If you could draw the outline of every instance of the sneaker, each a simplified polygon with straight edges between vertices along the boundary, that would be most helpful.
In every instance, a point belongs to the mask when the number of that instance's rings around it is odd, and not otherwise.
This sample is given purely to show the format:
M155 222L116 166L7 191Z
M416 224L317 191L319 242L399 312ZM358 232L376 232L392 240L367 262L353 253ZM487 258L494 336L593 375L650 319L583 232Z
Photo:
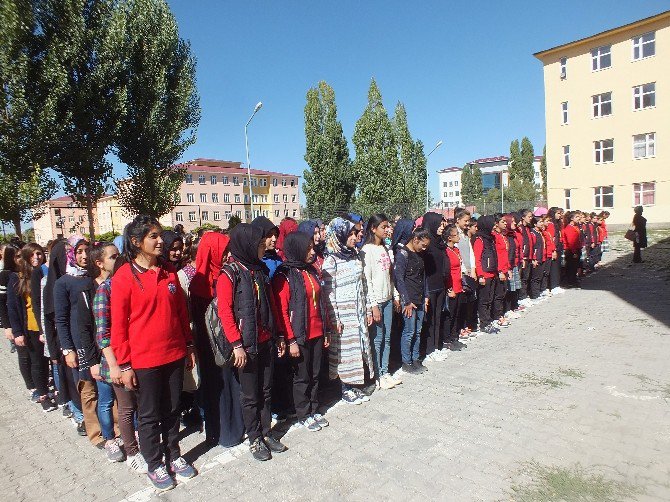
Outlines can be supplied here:
M407 374L412 375L417 375L421 373L421 370L417 369L413 364L409 364L403 363L402 367L402 371Z
M560 287L556 287L551 290L552 295L553 294L561 294L565 293L565 289L564 289Z
M493 323L495 327L500 328L507 328L510 326L510 322L506 319L502 321L498 320Z
M165 465L160 465L156 470L147 472L147 476L155 488L160 491L165 491L170 490L174 488L176 484L174 480L170 477L166 468Z
M492 324L491 324L487 326L483 328L482 327L482 332L486 333L487 334L498 334L500 331L497 327Z
M41 397L37 390L29 390L29 398L32 402L37 403L40 401L40 397Z
M354 393L357 395L358 399L362 402L369 402L370 398L361 390L357 388L353 388Z
M308 417L304 420L300 421L301 426L302 426L308 430L313 432L320 431L322 428L318 422L313 417L309 416L311 417Z
M330 426L329 425L329 423L327 419L322 415L318 413L314 413L312 417L322 428Z
M125 456L123 452L116 441L107 441L104 446L107 456L108 462L122 462L125 460Z
M388 374L383 374L378 381L378 387L385 390L389 390L395 387L396 384L395 381L390 378Z
M68 418L74 417L73 416L74 414L73 413L67 404L63 404L65 405L62 405L62 413L63 417Z
M126 463L128 467L132 470L138 473L143 474L147 474L148 470L148 466L145 460L139 451L136 455L130 456L126 459Z
M282 443L271 435L269 435L265 437L264 436L263 440L265 444L272 453L278 453L285 452L288 448Z
M470 336L470 332L464 329L460 330L459 339L468 339Z
M272 456L268 448L261 438L259 437L251 443L249 448L252 455L256 460L261 461L266 461L271 460Z
M42 411L46 413L49 412L54 411L58 409L58 407L55 401L47 396L43 396L39 401L42 407Z
M170 469L177 479L178 480L183 482L196 476L196 471L192 465L187 462L184 458L180 456L175 460L170 463Z
M429 370L423 365L421 361L417 360L415 360L412 364L412 365L419 373L423 373Z
M521 314L514 311L510 311L506 313L505 314L505 318L510 319L519 319L521 316Z
M85 424L82 420L82 422L78 423L76 428L78 435L82 436L86 436L87 434Z
M396 385L402 384L403 383L401 377L400 378L400 373L396 372L395 374L390 374L389 372L388 376L391 380L395 382Z
M360 405L363 402L359 398L357 393L352 389L348 389L348 390L342 392L342 401L348 404Z

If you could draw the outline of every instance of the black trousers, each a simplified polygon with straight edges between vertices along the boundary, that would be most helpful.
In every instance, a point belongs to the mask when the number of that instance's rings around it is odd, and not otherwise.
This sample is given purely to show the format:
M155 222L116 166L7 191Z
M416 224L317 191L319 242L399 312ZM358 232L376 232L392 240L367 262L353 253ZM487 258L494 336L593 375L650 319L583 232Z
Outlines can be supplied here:
M575 286L578 284L577 277L577 273L580 263L580 258L579 254L575 257L572 252L566 251L565 257L566 263L566 280L567 284L571 286Z
M27 335L23 336L25 346L16 346L18 358L19 369L27 389L36 389L40 396L48 394L48 361L44 355L44 345L39 339L39 332L28 331Z
M303 420L317 412L318 404L319 375L321 366L323 343L323 336L315 339L306 340L304 345L299 345L300 353L300 358L291 358L293 365L293 397L296 413L298 420Z
M543 273L541 285L541 291L545 291L548 287L549 279L550 272L551 260L546 260L542 265Z
M448 328L446 337L448 342L455 342L459 340L460 331L463 326L463 322L465 310L465 293L457 293L455 297L448 297L449 318L448 319Z
M446 296L446 289L441 290L428 293L429 303L429 307L423 324L420 351L423 358L436 350L441 350L444 339L444 334L447 324L447 314L444 309L444 304Z
M635 242L633 244L634 250L633 257L633 261L634 263L638 263L642 262L641 252L641 248L639 244Z
M240 399L245 429L251 443L258 438L269 434L271 426L271 398L273 365L274 359L272 352L274 347L269 341L258 346L258 354L247 354L247 362L243 369L237 369L240 385Z
M181 456L179 444L179 408L184 376L184 358L177 361L153 368L135 370L138 383L138 392L137 396L140 450L148 464L149 470L153 471L163 463L162 457L164 453L166 465Z
M503 316L505 311L504 308L504 302L507 290L507 281L501 281L498 276L493 279L493 301L491 313L492 319L496 320Z
M550 260L549 281L549 288L553 289L560 286L561 273L560 260L560 253L558 258Z
M484 284L479 283L478 288L478 308L479 322L480 330L490 325L492 321L492 312L494 296L495 282L495 278L489 278L491 279L486 279Z
M477 311L478 299L476 293L465 294L463 309L464 311L464 327L470 328L472 331L476 331L477 327Z
M530 284L530 299L538 299L542 291L542 283L545 271L544 263L539 263L535 266L532 266Z
M521 289L519 290L518 297L519 300L525 300L529 295L530 289L529 285L532 265L529 260L524 260L525 267L520 266L519 270L521 283Z
M507 290L505 297L504 308L504 312L513 311L518 308L518 302L519 292L518 290L514 291Z

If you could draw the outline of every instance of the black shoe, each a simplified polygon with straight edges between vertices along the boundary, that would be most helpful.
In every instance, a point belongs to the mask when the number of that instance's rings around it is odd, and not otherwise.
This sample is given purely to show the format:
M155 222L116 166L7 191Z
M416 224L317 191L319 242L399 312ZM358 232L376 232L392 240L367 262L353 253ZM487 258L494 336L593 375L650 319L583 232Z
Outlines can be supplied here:
M411 375L417 375L421 373L421 371L416 368L413 364L409 364L403 363L402 366L402 372Z
M58 409L58 407L55 401L47 396L47 397L43 398L40 403L44 412L47 413Z
M276 453L280 453L286 451L287 447L278 440L271 436L266 436L264 439L264 443L271 452Z
M267 461L272 458L271 454L266 445L261 439L262 438L258 438L252 442L250 446L250 451L252 455L256 460L263 461Z
M73 416L73 412L72 412L67 404L64 404L62 408L62 411L63 417L67 418L71 418Z
M423 373L427 371L428 369L423 365L421 361L417 360L415 360L412 364L412 365L419 373Z
M85 424L83 421L77 425L77 431L78 435L82 436L86 436L87 434Z

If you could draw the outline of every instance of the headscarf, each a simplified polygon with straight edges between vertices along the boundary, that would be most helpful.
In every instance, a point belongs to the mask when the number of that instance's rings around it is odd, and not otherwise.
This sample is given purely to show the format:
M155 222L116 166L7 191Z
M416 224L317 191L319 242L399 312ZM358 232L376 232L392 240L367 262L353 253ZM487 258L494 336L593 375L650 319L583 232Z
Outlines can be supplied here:
M346 245L347 240L351 232L354 228L355 224L348 220L337 217L330 222L326 230L326 246L328 253L344 260L348 260L354 257L357 253L355 248L348 248Z
M311 266L311 264L306 263L305 259L310 246L313 242L313 235L301 232L293 232L287 236L284 242L285 246L284 250L285 256L285 260L282 265L286 267L301 269L305 269Z
M233 257L247 268L254 271L264 270L265 267L262 261L258 257L258 248L265 235L260 227L252 224L240 223L231 230L230 235L229 249Z
M43 294L43 301L42 305L44 314L51 314L55 312L53 292L55 283L60 277L66 274L67 262L67 255L66 248L68 244L65 240L60 240L53 245L49 257L49 264L46 283Z
M391 244L391 249L395 250L398 244L406 244L409 240L414 226L414 222L409 219L401 219L396 222L393 232Z
M515 215L511 213L510 214L506 214L502 217L506 222L506 228L505 235L509 237L512 237L516 235L516 230L511 229L512 225L512 224L515 220Z
M218 232L208 232L203 235L197 250L195 267L196 271L195 275L192 280L189 287L191 294L203 298L213 298L215 293L216 282L223 266L223 260L231 238Z
M485 215L480 217L477 221L477 225L478 229L474 237L480 237L484 240L493 241L493 237L492 232L496 222L494 215Z
M316 219L314 220L308 220L303 222L298 225L298 232L305 233L313 237L316 229L320 229L320 228L323 223L321 220ZM322 239L319 243L314 245L314 249L318 256L322 256L325 250L325 243Z
M66 274L79 277L87 274L87 270L79 266L76 261L76 254L77 248L83 244L88 244L86 238L79 234L74 234L67 239L68 247L67 252L67 259Z
M169 259L169 253L171 248L175 241L180 241L184 243L182 236L173 231L167 230L161 232L161 239L163 240L162 255L163 259L167 262L171 263ZM180 268L179 264L177 264L177 268Z
M431 247L434 246L445 251L446 245L442 236L437 233L439 227L444 219L443 215L438 213L432 212L427 212L423 217L422 225L431 235Z
M293 219L284 218L286 219L282 220L279 226L279 235L276 243L277 251L280 257L284 260L285 259L284 250L284 243L287 236L292 233L298 231L298 223Z
M444 288L444 282L445 274L449 272L446 263L446 244L441 235L438 235L437 231L444 218L441 214L433 212L428 212L423 217L422 223L424 228L430 233L431 241L424 255L424 259L426 279L426 284L428 292L437 291Z
M351 221L356 224L358 223L362 223L363 218L362 217L362 216L356 213L347 213L347 218Z
M273 230L279 233L279 228L270 220L264 216L259 216L251 222L251 225L259 228L262 232L262 237L266 239Z
M113 241L114 244L122 255L123 251L123 236L119 235L120 236L115 237Z

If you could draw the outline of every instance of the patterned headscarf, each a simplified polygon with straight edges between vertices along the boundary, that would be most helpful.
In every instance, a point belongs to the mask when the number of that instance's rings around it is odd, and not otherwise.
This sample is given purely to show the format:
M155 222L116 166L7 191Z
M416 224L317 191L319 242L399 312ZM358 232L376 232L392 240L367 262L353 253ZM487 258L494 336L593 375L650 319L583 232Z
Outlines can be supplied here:
M338 217L332 220L327 227L326 232L326 246L328 253L336 256L341 259L346 260L356 256L357 252L355 248L347 248L346 243L348 238L355 225L353 222Z
M66 272L68 275L81 276L86 275L87 271L76 263L76 251L79 246L83 244L88 244L86 238L79 234L74 234L67 239L67 265Z

